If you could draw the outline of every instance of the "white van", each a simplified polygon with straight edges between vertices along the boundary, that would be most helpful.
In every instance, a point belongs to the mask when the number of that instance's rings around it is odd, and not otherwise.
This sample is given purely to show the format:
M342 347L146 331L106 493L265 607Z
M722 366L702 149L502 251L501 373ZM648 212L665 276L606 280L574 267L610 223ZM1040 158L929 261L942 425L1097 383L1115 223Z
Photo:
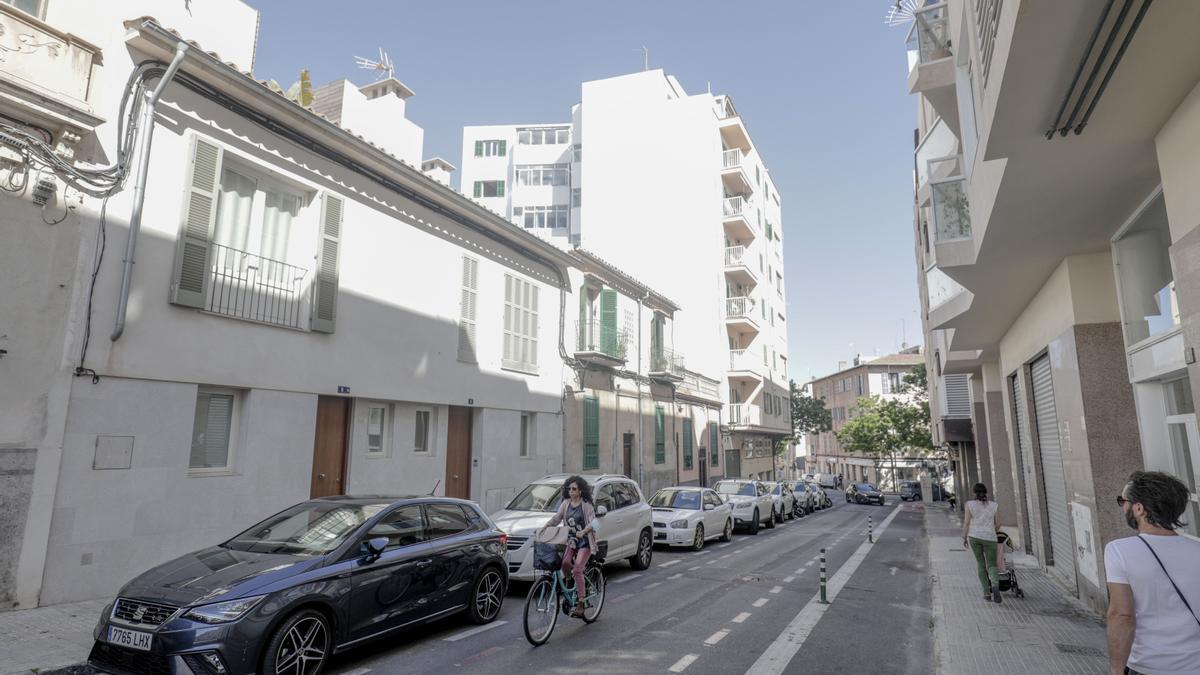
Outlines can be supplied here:
M831 489L835 489L837 485L837 479L834 474L824 473L819 473L815 475L816 481L822 488Z

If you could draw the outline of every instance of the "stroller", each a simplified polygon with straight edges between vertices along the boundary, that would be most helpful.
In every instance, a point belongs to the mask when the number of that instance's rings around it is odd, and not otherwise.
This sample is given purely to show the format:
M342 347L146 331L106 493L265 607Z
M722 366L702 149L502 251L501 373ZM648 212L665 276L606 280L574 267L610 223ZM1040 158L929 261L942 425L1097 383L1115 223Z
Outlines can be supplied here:
M998 591L1003 592L1013 591L1015 597L1023 598L1025 594L1019 585L1015 571L1007 567L1005 553L1007 548L1013 548L1010 537L1002 531L997 531L998 544L997 549L997 563Z

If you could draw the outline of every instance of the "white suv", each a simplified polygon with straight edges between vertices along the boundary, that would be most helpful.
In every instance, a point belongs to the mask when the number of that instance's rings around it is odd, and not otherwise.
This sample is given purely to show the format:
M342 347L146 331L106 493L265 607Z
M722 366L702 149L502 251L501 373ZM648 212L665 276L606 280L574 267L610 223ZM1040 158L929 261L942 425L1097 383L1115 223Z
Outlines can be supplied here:
M635 482L626 476L613 474L581 475L591 489L596 507L604 507L606 511L599 524L597 535L598 551L593 553L608 563L627 558L634 569L643 570L650 566L653 552L652 511ZM518 493L504 509L491 515L491 519L507 536L509 579L529 581L536 577L532 562L533 534L547 523L557 510L562 498L562 485L571 474L553 474L537 480Z
M744 527L752 534L757 534L760 524L770 528L775 528L774 509L774 502L769 490L761 481L746 479L725 479L717 482L712 488L721 496L721 499L732 506L735 526Z

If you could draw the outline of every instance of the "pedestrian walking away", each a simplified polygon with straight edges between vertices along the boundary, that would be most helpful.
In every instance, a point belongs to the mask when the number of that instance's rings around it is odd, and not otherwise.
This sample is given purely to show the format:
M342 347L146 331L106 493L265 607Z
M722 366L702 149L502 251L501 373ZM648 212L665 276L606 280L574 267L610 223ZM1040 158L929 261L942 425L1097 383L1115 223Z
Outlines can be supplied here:
M997 548L999 524L997 503L988 500L988 489L984 483L976 483L973 489L974 499L966 504L966 513L963 525L963 544L965 548L969 547L976 559L979 578L983 588L985 600L1000 603L1002 599L998 585Z
M1200 541L1177 534L1176 529L1186 524L1181 519L1189 503L1189 489L1180 481L1167 473L1138 471L1131 474L1117 501L1129 526L1138 532L1136 536L1113 540L1106 545L1104 555L1109 600L1107 626L1110 672L1114 675L1200 674L1200 574L1196 572L1200 554Z

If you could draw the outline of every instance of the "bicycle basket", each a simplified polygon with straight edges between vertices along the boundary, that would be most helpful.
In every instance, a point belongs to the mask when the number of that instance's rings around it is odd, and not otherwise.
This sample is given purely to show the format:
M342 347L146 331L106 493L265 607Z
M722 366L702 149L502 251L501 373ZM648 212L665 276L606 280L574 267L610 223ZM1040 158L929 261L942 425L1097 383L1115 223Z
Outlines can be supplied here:
M562 563L563 547L552 544L537 542L534 547L534 568L538 570L549 571L553 571L559 569Z

